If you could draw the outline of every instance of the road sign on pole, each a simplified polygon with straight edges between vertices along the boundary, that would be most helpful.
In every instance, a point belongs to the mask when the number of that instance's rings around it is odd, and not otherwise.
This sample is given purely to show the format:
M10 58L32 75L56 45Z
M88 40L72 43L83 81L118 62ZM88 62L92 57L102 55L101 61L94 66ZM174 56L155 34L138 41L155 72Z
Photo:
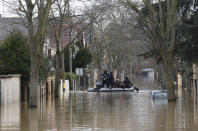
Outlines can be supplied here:
M76 75L81 76L83 76L83 68L76 68Z

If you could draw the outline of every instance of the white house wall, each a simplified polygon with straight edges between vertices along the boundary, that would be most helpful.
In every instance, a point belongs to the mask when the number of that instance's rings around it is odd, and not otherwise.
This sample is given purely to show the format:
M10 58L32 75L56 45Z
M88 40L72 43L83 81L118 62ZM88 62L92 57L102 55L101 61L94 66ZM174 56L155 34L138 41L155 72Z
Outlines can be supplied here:
M13 103L20 102L20 75L8 75L8 77L0 77L1 83L1 104L8 104Z

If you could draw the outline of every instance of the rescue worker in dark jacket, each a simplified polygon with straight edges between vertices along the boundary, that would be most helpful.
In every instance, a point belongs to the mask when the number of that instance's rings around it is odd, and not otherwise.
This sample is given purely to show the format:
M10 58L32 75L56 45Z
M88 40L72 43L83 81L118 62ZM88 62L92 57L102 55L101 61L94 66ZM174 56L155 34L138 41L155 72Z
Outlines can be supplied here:
M131 81L127 78L129 77L125 77L125 80L123 82L123 88L130 88L132 85Z
M114 77L112 72L110 72L108 79L109 85L112 89L113 88L114 82Z
M109 75L105 69L104 72L102 75L102 86L103 88L105 84L107 88L109 87L108 83L108 79Z
M124 81L123 82L123 86L121 87L126 88L130 88L132 85L133 87L133 85L130 80L129 80L127 76L126 76ZM134 88L138 93L139 89L134 86Z

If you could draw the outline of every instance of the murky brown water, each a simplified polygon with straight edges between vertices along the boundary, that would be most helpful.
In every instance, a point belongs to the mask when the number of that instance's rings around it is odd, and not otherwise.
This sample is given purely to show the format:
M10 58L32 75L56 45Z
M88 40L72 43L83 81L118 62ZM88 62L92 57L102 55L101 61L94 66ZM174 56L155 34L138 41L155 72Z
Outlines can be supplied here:
M39 101L39 107L36 109L28 108L27 104L26 102L19 104L13 104L5 106L1 105L0 112L0 130L3 131L73 131L198 131L198 103L196 98L192 96L185 95L184 92L182 98L180 97L177 102L172 102L168 103L167 100L153 100L149 97L151 90L141 90L140 93L124 92L93 93L81 92L73 92L62 94L61 98L57 99L53 99L53 97L44 98L40 103Z

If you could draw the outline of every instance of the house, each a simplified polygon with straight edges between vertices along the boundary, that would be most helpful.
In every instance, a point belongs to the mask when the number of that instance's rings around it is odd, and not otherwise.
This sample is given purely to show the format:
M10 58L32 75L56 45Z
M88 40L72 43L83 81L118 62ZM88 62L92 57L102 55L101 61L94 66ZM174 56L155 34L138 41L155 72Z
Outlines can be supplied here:
M79 41L83 41L83 29L82 24L81 24L70 19L65 18L63 22L62 28L61 39L62 44L63 42L63 47L67 46L69 44L74 41L74 42ZM44 45L44 55L47 56L54 56L56 53L56 44L55 33L58 33L58 31L56 32L52 31L52 29L53 28L49 27L53 25L49 23L48 24L46 36L46 41ZM58 18L56 19L51 20L51 21L57 28L59 23ZM59 48L61 51L61 45L60 43Z
M8 17L10 18L4 17L0 17L0 43L7 38L10 33L14 30L18 30L19 31L26 36L27 36L28 32L28 31L26 27L26 19L24 18L10 17L12 18Z
M1 42L7 38L9 34L10 33L14 30L18 30L19 31L26 36L28 36L28 32L26 18L12 17L0 17L0 42ZM86 41L84 40L83 39L83 35L84 33L82 24L80 22L69 19L64 19L64 22L63 22L61 40L63 43L63 45L64 47L73 41ZM50 27L50 24L48 23L45 40L43 51L44 56L54 56L56 53L56 44L54 34ZM58 25L58 21L55 19L53 22L57 25ZM61 46L60 44L60 48L61 50Z

